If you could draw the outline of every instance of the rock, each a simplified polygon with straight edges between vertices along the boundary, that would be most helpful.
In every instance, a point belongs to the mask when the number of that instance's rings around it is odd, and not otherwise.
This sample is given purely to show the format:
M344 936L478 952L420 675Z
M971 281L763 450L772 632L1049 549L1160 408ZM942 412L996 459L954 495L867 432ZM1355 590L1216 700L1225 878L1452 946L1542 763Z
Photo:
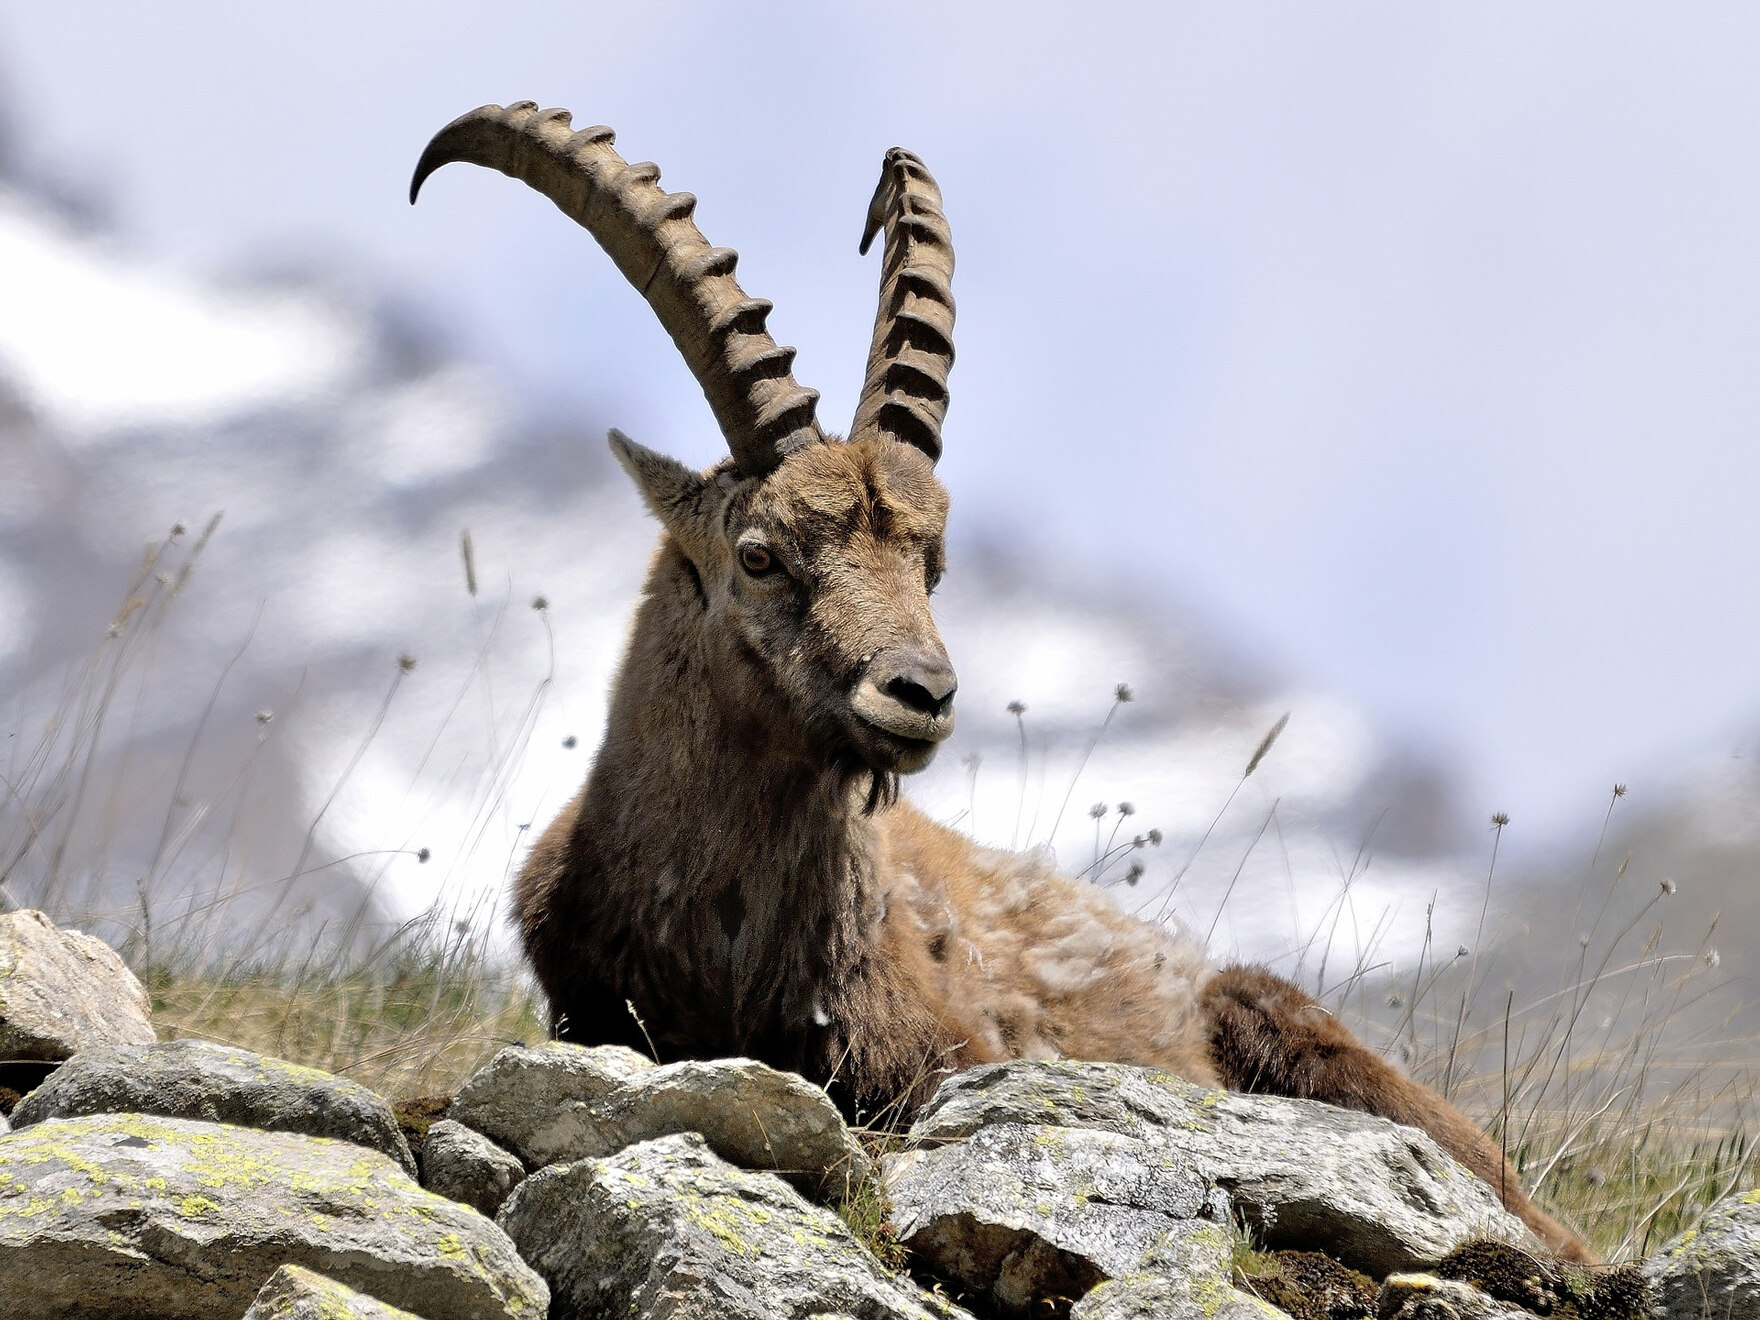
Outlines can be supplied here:
M1392 1274L1384 1281L1378 1294L1376 1310L1377 1320L1529 1320L1533 1313L1513 1304L1497 1300L1473 1285L1457 1280L1446 1280L1429 1273Z
M266 1132L157 1116L104 1114L49 1120L0 1138L0 1273L11 1315L78 1315L89 1320L180 1320L188 1316L241 1316L264 1281L283 1263L296 1263L429 1320L543 1320L549 1293L496 1226L468 1208L421 1190L386 1156L352 1144L285 1132Z
M555 1162L580 1157L570 1152L594 1153L602 1143L599 1126L591 1114L592 1108L634 1075L656 1067L651 1061L622 1046L583 1047L553 1041L541 1047L510 1046L465 1081L447 1116L479 1132L518 1157L531 1171Z
M485 1216L493 1217L512 1190L527 1176L520 1160L472 1129L452 1120L441 1120L431 1124L425 1136L420 1160L423 1186L433 1192L470 1206Z
M1221 1224L1189 1220L1168 1231L1131 1271L1098 1285L1070 1309L1070 1320L1290 1320L1283 1312L1232 1285L1233 1242L1229 1230Z
M142 1113L331 1138L370 1148L389 1156L413 1177L416 1166L388 1102L367 1087L331 1074L237 1048L187 1040L142 1045L110 1045L83 1049L15 1107L13 1125L21 1129L48 1119L103 1113Z
M78 932L59 929L40 911L22 910L0 916L0 1060L57 1062L89 1047L108 1043L141 1044L155 1040L149 995L114 950L100 940Z
M871 1164L824 1090L797 1076L745 1058L657 1066L624 1047L551 1044L539 1049L510 1046L464 1084L448 1115L508 1148L533 1170L555 1163L606 1156L635 1143L680 1132L698 1131L721 1157L744 1167L781 1173L805 1191L839 1193L871 1176Z
M1724 1198L1707 1211L1697 1227L1674 1238L1645 1263L1642 1270L1651 1290L1654 1320L1757 1320L1760 1316L1760 1187Z
M778 1173L806 1192L843 1194L872 1176L871 1163L826 1092L804 1078L749 1059L728 1059L704 1062L680 1062L643 1071L608 1096L598 1115L611 1142L606 1149L581 1153L601 1156L641 1141L682 1132L699 1132L716 1155L741 1167Z
M911 1130L919 1145L962 1140L997 1123L1047 1124L1112 1132L1162 1143L1186 1156L1201 1176L1225 1189L1262 1244L1271 1249L1321 1250L1375 1278L1428 1266L1465 1241L1483 1238L1524 1244L1531 1240L1521 1222L1502 1209L1493 1190L1451 1159L1427 1134L1384 1119L1311 1101L1206 1090L1157 1070L1113 1064L1019 1061L967 1070L945 1081Z
M241 1320L422 1320L407 1311L388 1305L326 1277L296 1265L283 1265L269 1278Z
M835 1215L812 1204L774 1175L740 1170L718 1158L695 1133L668 1136L629 1147L612 1156L558 1165L535 1172L513 1192L497 1220L552 1288L552 1320L615 1316L623 1320L777 1320L846 1314L868 1320L920 1320L964 1313L932 1299L879 1265Z
M1022 1314L1044 1297L1080 1297L1103 1280L1130 1273L1171 1228L1206 1211L1209 1186L1183 1154L1162 1137L1005 1122L984 1128L962 1142L910 1151L886 1161L885 1183L898 1236L932 1272L978 1294L988 1294L999 1313Z

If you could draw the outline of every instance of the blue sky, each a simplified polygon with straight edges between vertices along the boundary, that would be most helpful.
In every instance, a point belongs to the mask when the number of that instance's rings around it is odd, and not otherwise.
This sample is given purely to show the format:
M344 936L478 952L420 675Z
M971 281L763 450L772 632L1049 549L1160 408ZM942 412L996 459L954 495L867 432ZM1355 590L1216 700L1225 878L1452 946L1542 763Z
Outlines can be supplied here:
M435 178L415 212L403 200L410 164L432 130L474 104L529 97L617 127L627 155L661 162L667 186L697 192L704 232L741 252L745 287L778 303L772 323L835 427L852 411L872 313L875 264L854 251L881 152L896 141L920 152L942 183L958 246L959 348L944 470L962 524L1019 543L1031 559L1088 563L1151 611L1193 607L1243 650L1357 701L1385 728L1458 756L1475 802L1561 825L1589 822L1614 779L1642 787L1693 756L1749 754L1760 715L1760 649L1751 585L1760 556L1760 14L1734 7L1117 5L1097 17L1070 6L945 4L917 31L905 11L838 5L28 4L0 0L0 65L26 162L99 190L128 243L191 265L239 268L309 253L401 294L458 350L496 362L538 410L612 418L636 437L706 464L719 450L706 409L663 334L583 233L511 181L460 167Z

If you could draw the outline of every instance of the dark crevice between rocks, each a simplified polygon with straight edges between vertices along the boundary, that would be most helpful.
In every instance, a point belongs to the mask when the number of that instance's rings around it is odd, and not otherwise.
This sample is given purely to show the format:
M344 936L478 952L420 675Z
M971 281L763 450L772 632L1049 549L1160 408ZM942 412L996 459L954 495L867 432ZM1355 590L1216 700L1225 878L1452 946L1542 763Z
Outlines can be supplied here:
M966 1308L978 1320L1065 1320L1075 1302L1106 1278L1089 1260L1060 1250L1029 1231L984 1223L961 1215L966 1222L956 1235L968 1244L971 1279L947 1278L923 1267L920 1255L912 1258L911 1278L922 1288Z
M0 1115L10 1116L13 1108L23 1097L42 1084L60 1063L31 1060L0 1060Z
M426 1135L432 1124L446 1117L453 1100L453 1096L423 1096L392 1101L393 1113L414 1157L419 1160Z

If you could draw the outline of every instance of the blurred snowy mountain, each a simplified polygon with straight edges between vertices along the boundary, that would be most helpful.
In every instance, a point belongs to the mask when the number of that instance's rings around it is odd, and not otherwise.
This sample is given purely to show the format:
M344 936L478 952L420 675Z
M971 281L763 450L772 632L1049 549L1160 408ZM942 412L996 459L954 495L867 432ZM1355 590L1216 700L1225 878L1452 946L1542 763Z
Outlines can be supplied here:
M495 378L433 350L411 323L341 276L229 281L129 254L19 186L0 191L0 728L7 797L0 811L0 902L105 917L143 940L189 920L213 944L301 942L363 916L376 927L435 907L484 930L529 837L573 792L599 739L609 678L656 529L604 452L602 418L561 430L528 424ZM1146 618L1118 588L960 534L957 490L952 567L937 605L962 680L959 735L906 791L933 813L998 844L1053 845L1064 867L1093 874L1129 906L1213 932L1217 950L1278 957L1317 937L1342 966L1415 955L1434 898L1437 938L1452 943L1477 915L1477 893L1453 860L1460 814L1437 768L1386 745L1354 709L1218 652L1192 619ZM1289 721L1249 778L1256 747L1286 712ZM647 315L634 294L616 315Z

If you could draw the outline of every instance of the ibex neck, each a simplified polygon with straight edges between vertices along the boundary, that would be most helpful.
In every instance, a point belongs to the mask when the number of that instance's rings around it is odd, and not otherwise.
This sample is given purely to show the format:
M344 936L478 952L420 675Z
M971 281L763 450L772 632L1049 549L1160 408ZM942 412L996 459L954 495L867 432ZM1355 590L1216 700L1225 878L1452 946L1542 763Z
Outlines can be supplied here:
M687 971L667 993L702 997L666 1015L684 1032L714 1038L672 1042L680 1052L746 1052L772 1058L811 1049L827 1023L825 987L840 985L861 963L875 922L875 829L865 806L865 785L814 753L783 703L731 640L704 626L700 595L677 553L667 545L657 557L613 694L607 735L582 804L582 842L598 855L608 887L630 908L624 923L631 939L645 942L648 965ZM793 1043L756 1037L779 1031L802 1036Z

